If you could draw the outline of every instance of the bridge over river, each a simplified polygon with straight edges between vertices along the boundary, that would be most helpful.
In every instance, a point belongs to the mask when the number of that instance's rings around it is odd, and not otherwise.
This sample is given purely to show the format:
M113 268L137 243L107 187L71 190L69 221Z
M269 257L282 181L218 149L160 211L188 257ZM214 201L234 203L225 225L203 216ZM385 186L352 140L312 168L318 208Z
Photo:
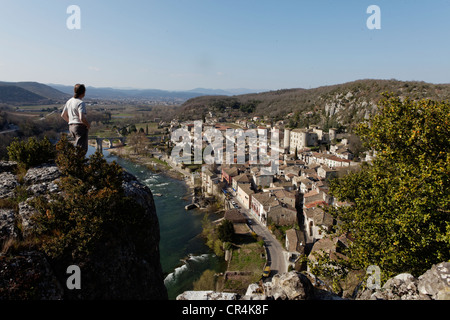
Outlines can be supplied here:
M125 145L126 139L126 137L105 137L89 136L89 140L90 142L95 141L95 144L98 151L103 152L103 142L106 141L108 142L108 147L111 148L118 145L122 146Z

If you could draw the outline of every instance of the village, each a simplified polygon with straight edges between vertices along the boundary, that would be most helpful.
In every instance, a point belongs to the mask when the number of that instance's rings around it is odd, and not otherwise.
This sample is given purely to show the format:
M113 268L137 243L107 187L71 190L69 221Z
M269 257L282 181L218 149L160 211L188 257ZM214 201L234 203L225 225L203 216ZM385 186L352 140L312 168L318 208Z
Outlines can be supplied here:
M211 120L205 122L206 127L221 131L225 137L227 130L249 130L254 129L268 132L268 139L275 129L280 132L280 143L256 147L269 155L277 155L276 166L272 161L267 165L261 163L251 164L249 153L253 144L247 139L245 163L239 162L237 153L231 162L189 165L175 161L173 155L164 158L170 165L191 172L191 183L201 190L200 194L194 197L192 206L202 207L209 201L219 201L224 207L224 219L232 221L236 233L255 232L257 226L269 231L273 238L263 237L268 256L263 277L292 270L302 271L308 268L303 257L308 257L310 262L314 262L315 252L322 251L329 253L331 257L343 257L342 248L348 245L349 240L344 236L332 238L326 236L339 222L322 208L329 206L347 206L351 204L340 202L329 193L330 180L358 170L362 162L371 161L374 155L370 152L359 153L357 158L351 150L349 135L345 133L338 133L338 129L330 128L326 132L317 126L300 129L289 129L283 121L267 124L257 117L250 120L238 120L233 123L224 123ZM170 131L182 128L189 133L193 140L189 147L193 150L195 142L195 126L193 122L180 123L172 121ZM225 150L226 138L221 142ZM205 138L201 147L205 149ZM274 241L278 242L276 247Z

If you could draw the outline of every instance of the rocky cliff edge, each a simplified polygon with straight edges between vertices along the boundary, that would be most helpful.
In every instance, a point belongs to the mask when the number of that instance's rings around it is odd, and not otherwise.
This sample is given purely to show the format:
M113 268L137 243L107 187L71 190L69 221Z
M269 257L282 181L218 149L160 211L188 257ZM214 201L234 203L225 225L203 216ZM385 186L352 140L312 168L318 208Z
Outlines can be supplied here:
M241 296L231 293L219 293L211 291L187 291L178 296L176 300L450 300L450 262L445 262L432 266L432 268L417 278L407 273L400 274L395 277L390 279L381 287L377 289L368 289L360 283L350 296L344 298L329 291L319 279L308 273L301 273L293 271L288 273L274 275L271 280L263 283L254 283L249 286L245 295Z
M55 164L48 164L30 169L17 175L17 164L13 162L0 162L0 300L44 300L141 299L156 300L167 299L167 292L163 282L163 275L160 262L159 243L159 226L152 194L149 188L141 184L132 174L124 173L122 185L125 195L135 200L143 209L142 224L140 230L127 231L115 236L101 239L95 246L95 250L81 260L53 260L33 245L34 223L32 217L37 213L32 204L32 199L60 192L57 181L63 176ZM69 263L80 267L80 279L81 289L68 287L68 281L72 274L68 272ZM136 243L136 236L130 233L140 234L140 239L146 239L145 252L143 252L141 243Z

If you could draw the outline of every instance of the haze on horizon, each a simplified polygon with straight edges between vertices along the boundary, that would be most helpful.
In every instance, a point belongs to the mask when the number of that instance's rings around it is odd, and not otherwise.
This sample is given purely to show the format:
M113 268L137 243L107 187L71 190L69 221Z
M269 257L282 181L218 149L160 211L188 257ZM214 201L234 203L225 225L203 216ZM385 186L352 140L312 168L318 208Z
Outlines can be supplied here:
M0 12L0 81L30 81L67 85L82 82L89 86L100 88L110 87L180 91L198 88L223 89L248 88L256 91L289 88L312 88L364 79L396 79L406 81L423 81L433 83L450 83L450 43L445 39L450 29L450 0L423 1L351 0L347 1L249 0L242 1L178 0L136 0L126 4L120 1L54 0L39 2L28 0L4 0ZM368 7L374 4L381 8L381 30L368 30L366 23L371 15L366 12ZM70 4L80 7L80 30L69 30L65 22L71 15L66 12Z

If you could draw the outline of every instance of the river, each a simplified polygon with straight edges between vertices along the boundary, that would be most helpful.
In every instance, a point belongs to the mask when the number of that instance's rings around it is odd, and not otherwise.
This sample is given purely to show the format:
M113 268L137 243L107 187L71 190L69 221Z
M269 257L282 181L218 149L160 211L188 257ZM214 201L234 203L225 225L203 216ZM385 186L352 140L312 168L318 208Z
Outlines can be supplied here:
M203 272L209 269L218 272L223 272L225 268L223 260L219 258L205 245L205 241L201 237L203 214L196 210L186 211L184 207L191 202L186 199L189 190L184 182L159 174L155 174L145 167L124 159L109 154L108 150L104 150L103 154L108 162L115 161L126 170L138 178L138 180L149 187L153 194L162 194L162 197L154 196L155 204L160 226L160 252L162 269L165 275L165 284L168 291L169 299L173 300L184 291L192 290L193 282L198 279ZM96 151L94 147L89 147L88 156Z

